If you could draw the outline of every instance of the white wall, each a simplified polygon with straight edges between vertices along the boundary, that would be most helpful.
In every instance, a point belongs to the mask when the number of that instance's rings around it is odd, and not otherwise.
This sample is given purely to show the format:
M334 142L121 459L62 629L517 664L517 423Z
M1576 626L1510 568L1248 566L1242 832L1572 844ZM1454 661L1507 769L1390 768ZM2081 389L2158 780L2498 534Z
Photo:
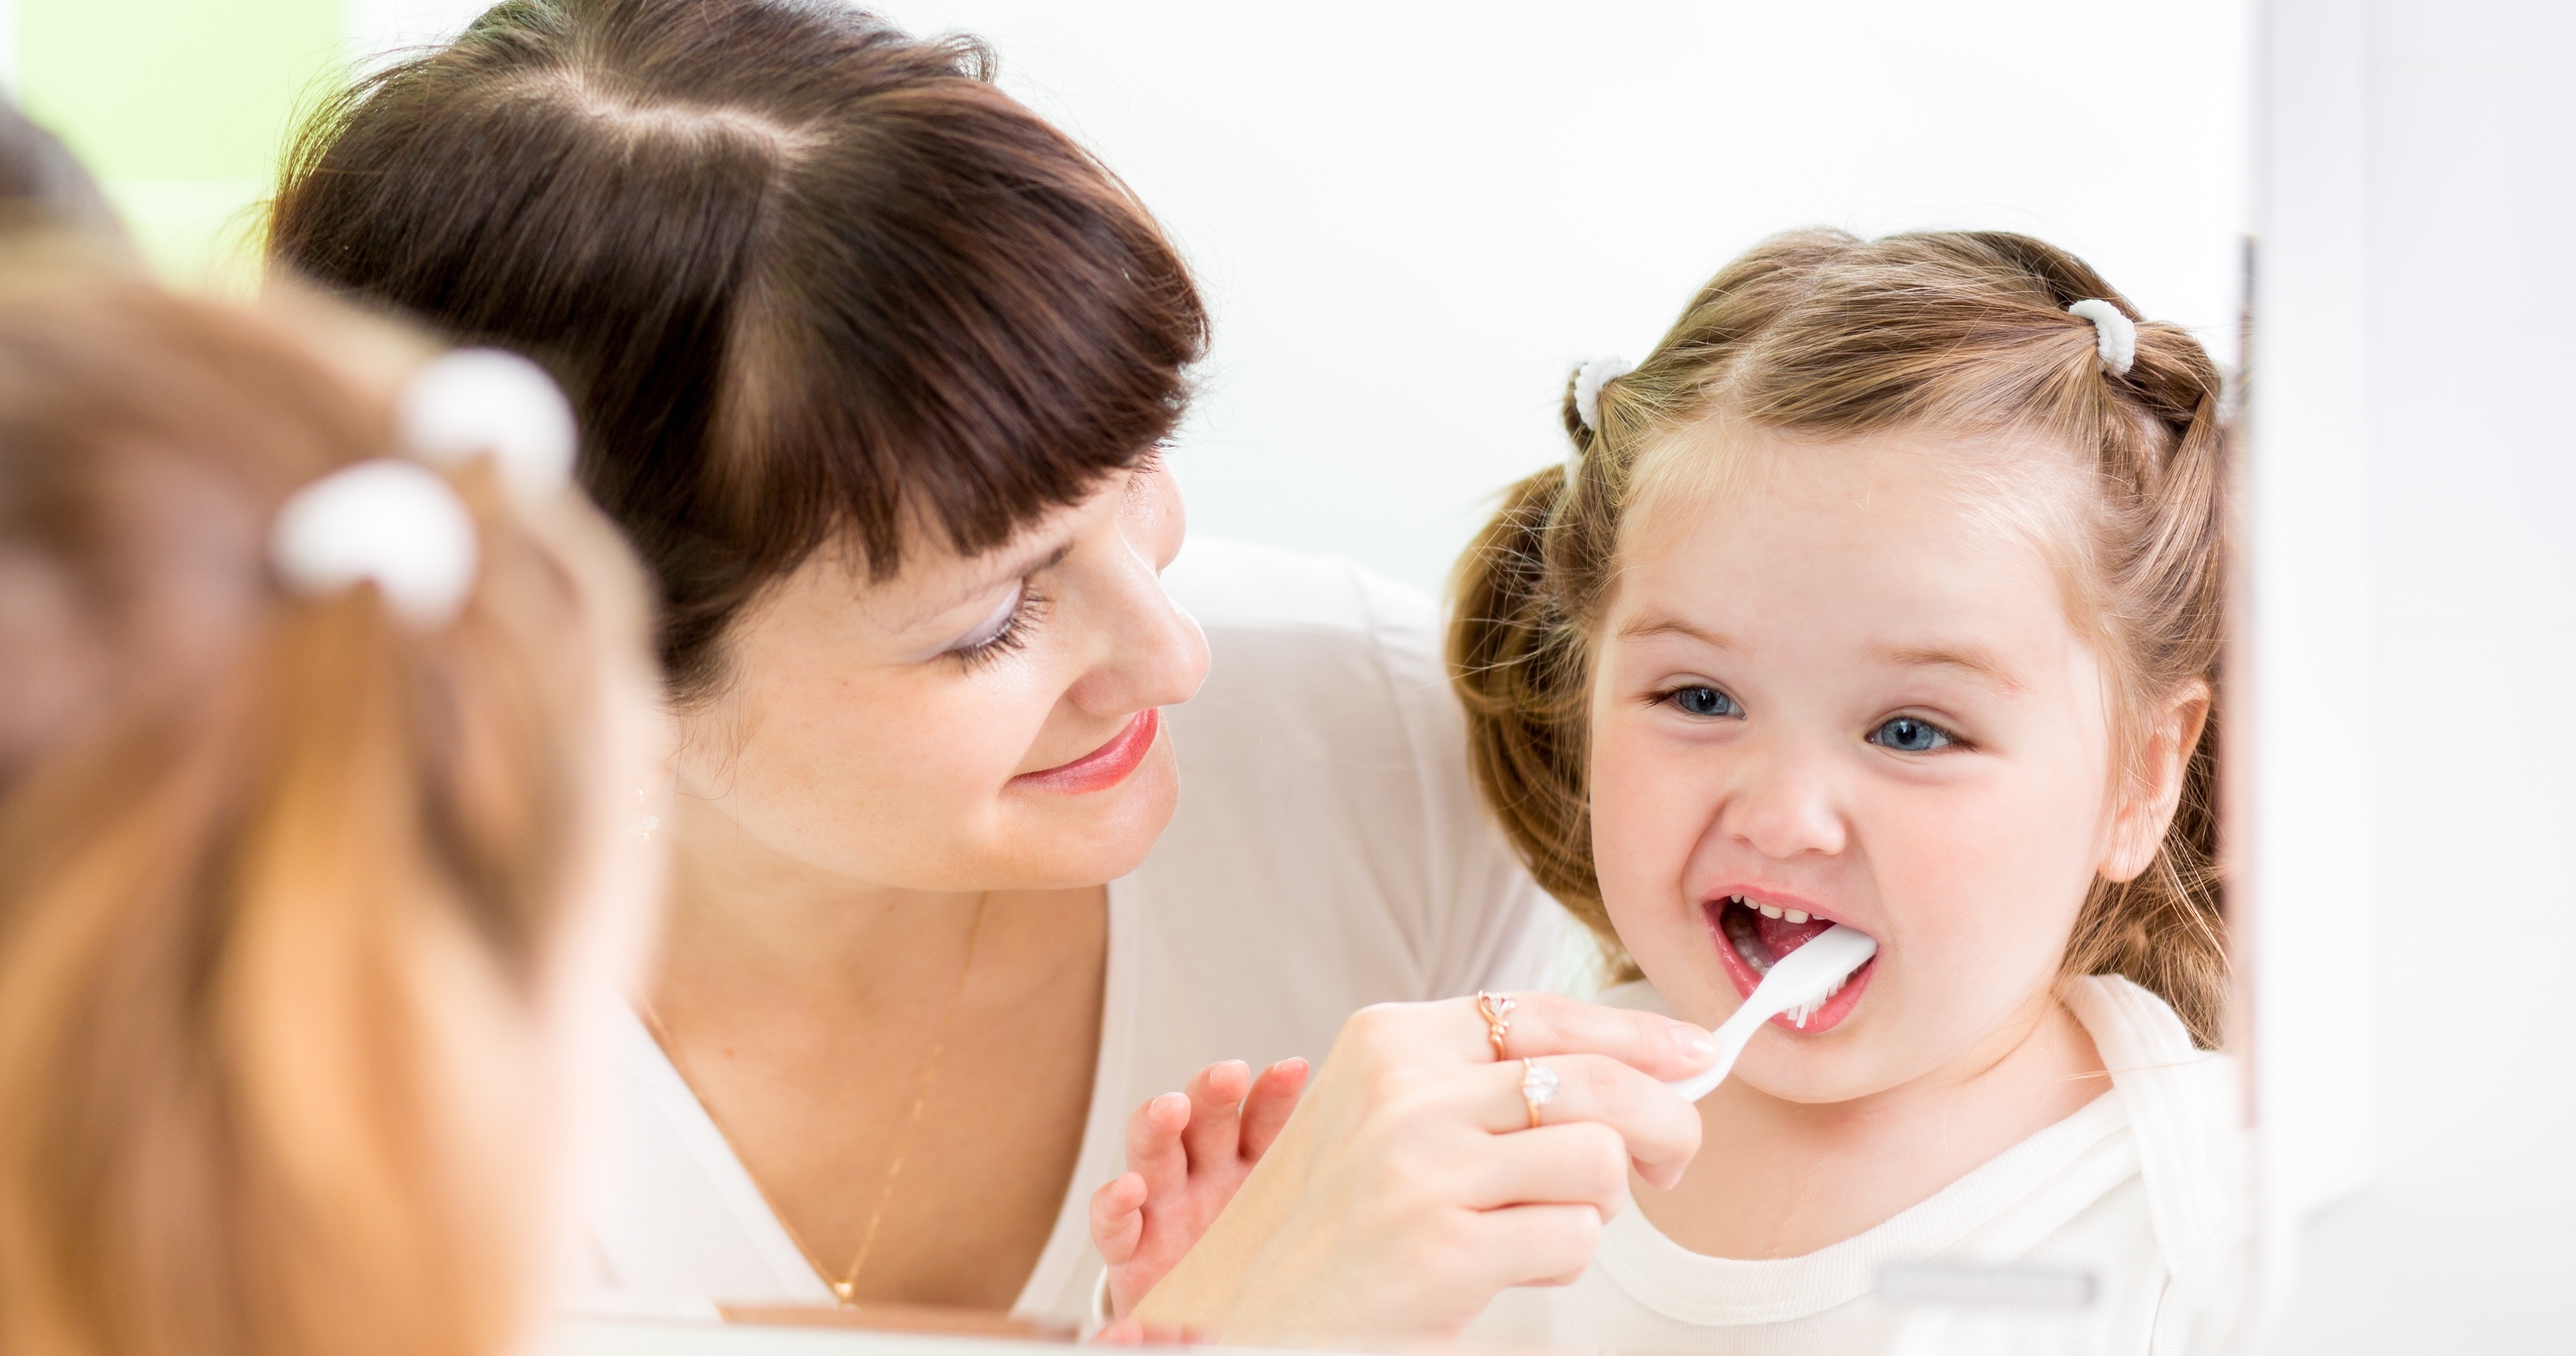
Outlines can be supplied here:
M2576 9L2554 0L2380 0L2368 6L2272 0L2280 36L2266 65L2304 60L2346 32L2355 43L2356 97L2274 151L2306 163L2358 149L2356 294L2344 300L2368 320L2354 374L2362 436L2344 462L2366 485L2366 570L2345 586L2364 600L2366 708L2338 736L2369 765L2368 878L2310 936L2332 949L2326 929L2358 923L2377 932L2367 1104L2378 1168L2367 1189L2308 1220L2300 1272L2272 1349L2281 1353L2568 1350L2575 1325L2565 1300L2576 1266L2576 1018L2565 970L2576 941L2576 786L2563 753L2568 678L2576 669L2576 426L2568 416L2566 315L2576 310ZM2266 312L2257 335L2258 458L2271 446L2263 375L2275 360L2275 319ZM2316 513L2341 513L2343 496L2320 484ZM2266 258L2318 242L2267 237Z
M1351 555L1423 586L1436 586L1493 490L1564 453L1554 408L1570 363L1597 352L1642 353L1698 283L1736 252L1772 230L1819 221L1869 231L1940 225L2001 226L2037 232L2081 251L2153 314L2193 325L2232 355L2243 210L2242 0L2171 0L2152 6L2048 0L1654 3L1206 3L1200 0L883 0L886 11L916 31L972 30L999 49L1004 85L1093 145L1163 219L1198 269L1214 307L1217 337L1204 392L1176 457L1198 529ZM348 0L358 49L461 22L478 7L449 0Z

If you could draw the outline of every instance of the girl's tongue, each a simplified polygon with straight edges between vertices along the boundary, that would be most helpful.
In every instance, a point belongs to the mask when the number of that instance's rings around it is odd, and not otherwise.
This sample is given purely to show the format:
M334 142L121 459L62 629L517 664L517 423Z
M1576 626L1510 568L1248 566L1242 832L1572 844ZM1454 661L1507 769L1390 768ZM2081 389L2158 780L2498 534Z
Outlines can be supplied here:
M1833 925L1829 920L1811 917L1805 922L1795 923L1757 913L1754 918L1753 934L1760 946L1767 952L1766 961L1773 964Z

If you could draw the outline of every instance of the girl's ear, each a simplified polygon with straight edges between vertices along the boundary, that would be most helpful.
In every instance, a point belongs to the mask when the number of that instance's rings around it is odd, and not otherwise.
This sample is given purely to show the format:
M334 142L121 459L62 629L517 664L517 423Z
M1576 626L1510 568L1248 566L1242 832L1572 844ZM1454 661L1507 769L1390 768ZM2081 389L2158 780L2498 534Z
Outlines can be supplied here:
M2175 813L2191 756L2204 730L2211 705L2211 691L2205 682L2194 679L2172 695L2157 712L2115 820L2105 856L2097 867L2100 875L2113 882L2132 881L2152 863Z

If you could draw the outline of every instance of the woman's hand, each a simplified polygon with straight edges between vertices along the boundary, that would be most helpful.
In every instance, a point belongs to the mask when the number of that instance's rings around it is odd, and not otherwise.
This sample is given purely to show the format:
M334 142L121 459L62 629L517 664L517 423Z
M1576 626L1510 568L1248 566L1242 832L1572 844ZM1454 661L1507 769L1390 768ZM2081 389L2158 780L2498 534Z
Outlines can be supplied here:
M1603 1223L1627 1205L1629 1167L1658 1188L1675 1184L1699 1144L1697 1113L1661 1082L1704 1070L1714 1053L1705 1030L1672 1019L1541 994L1521 994L1509 1014L1504 1061L1497 1061L1475 999L1376 1006L1352 1017L1283 1133L1203 1240L1144 1299L1135 1316L1154 1330L1184 1331L1247 1345L1452 1336L1503 1288L1571 1281L1589 1262ZM1525 1058L1554 1074L1558 1088L1531 1129Z
M1091 1234L1106 1264L1110 1318L1124 1317L1208 1230L1287 1123L1308 1077L1306 1060L1293 1058L1268 1066L1256 1080L1243 1061L1225 1061L1200 1070L1184 1092L1164 1094L1145 1103L1132 1116L1127 1138L1128 1173L1098 1189L1091 1202Z

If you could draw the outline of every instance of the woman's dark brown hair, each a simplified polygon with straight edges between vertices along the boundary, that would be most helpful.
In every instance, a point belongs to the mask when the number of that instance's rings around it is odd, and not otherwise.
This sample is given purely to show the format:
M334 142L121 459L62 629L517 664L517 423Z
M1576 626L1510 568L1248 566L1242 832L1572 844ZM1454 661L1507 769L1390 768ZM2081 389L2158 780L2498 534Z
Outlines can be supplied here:
M401 622L371 583L310 597L283 588L268 563L269 527L286 496L322 474L395 452L390 400L350 357L386 339L336 316L326 345L302 325L167 295L122 270L86 268L58 253L0 261L0 1351L68 1356L495 1356L518 1336L538 1264L542 1026L599 845L615 833L605 674L642 672L640 587L608 527L576 502L517 510L484 463L452 477L477 526L479 568L461 612L432 631Z
M1723 472L1677 450L1676 430L1715 417L1776 431L1839 439L1899 428L2036 435L2025 444L2076 464L2074 504L2042 506L2082 629L2108 662L2127 763L2154 706L2197 683L2218 692L2228 508L2221 374L2186 329L2139 320L2134 365L2115 374L2098 359L2095 326L2066 310L2075 301L2104 298L2135 320L2135 309L2082 260L2028 236L1944 231L1864 240L1833 230L1790 232L1761 243L1713 277L1639 367L1601 389L1597 432L1578 417L1570 384L1562 408L1580 475L1551 468L1521 481L1460 564L1450 650L1454 683L1467 708L1479 787L1538 880L1593 932L1624 977L1635 977L1602 902L1590 845L1587 720L1592 631L1616 581L1623 514L1676 482ZM2228 959L2216 862L2216 716L2190 751L2181 801L2150 866L2132 881L2095 880L2067 943L2065 974L2121 974L2163 996L2203 1044L2219 1038ZM2029 498L2023 489L1998 482L2000 499Z
M997 547L1044 510L1078 500L1106 474L1141 460L1177 421L1205 334L1205 314L1184 264L1140 205L1097 160L989 83L989 55L968 41L921 42L841 0L507 0L450 45L367 78L322 109L299 137L271 215L272 257L324 287L404 308L458 340L527 352L558 375L583 417L583 481L638 546L664 591L662 651L678 695L702 694L719 679L725 626L761 589L829 542L846 542L874 578L894 574L917 527L964 554Z

